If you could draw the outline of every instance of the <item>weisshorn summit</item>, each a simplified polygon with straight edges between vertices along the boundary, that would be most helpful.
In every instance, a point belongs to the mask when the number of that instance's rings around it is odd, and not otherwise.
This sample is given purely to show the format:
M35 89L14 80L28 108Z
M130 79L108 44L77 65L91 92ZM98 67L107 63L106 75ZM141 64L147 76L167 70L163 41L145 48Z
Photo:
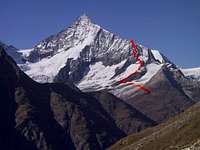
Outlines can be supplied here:
M132 53L134 50L130 43L130 40L120 38L120 37L104 29L98 25L93 23L88 16L84 15L78 18L71 26L54 35L50 36L37 44L32 49L26 50L21 50L23 58L23 63L18 63L21 69L34 80L41 83L50 82L58 82L65 83L69 85L73 83L82 91L87 92L106 91L125 101L135 107L150 118L158 122L160 122L174 115L188 107L200 99L199 92L199 79L195 78L190 75L188 76L180 69L167 58L157 50L150 49L136 42L138 56L137 58L133 57ZM150 90L150 93L146 93L142 90L138 90L140 86L144 86ZM118 84L121 79L126 78L126 82L123 84ZM141 68L138 60L142 60L144 64ZM137 70L138 74L131 74ZM138 86L131 85L130 82Z

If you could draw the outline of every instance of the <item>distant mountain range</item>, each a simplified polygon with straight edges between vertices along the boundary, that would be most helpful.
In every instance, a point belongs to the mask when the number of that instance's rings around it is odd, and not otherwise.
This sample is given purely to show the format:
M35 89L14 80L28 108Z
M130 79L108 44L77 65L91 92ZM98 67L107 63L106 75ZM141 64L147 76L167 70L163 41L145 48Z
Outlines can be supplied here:
M149 49L138 43L136 43L138 51L138 59L132 56L134 49L131 45L129 40L120 38L120 37L104 29L90 20L88 16L84 15L76 20L71 26L54 35L47 38L37 44L32 48L24 50L19 50L13 46L8 46L0 41L0 91L0 99L4 99L1 106L3 123L0 129L2 133L0 138L5 139L5 142L0 143L8 149L21 149L26 145L27 149L54 150L61 150L66 147L70 149L98 150L107 148L125 136L138 132L148 127L155 126L184 111L191 106L199 102L200 98L200 68L188 69L181 69L172 62L157 50ZM143 86L150 89L151 93L146 93L139 88ZM119 81L126 77L126 82L122 84ZM139 68L140 62L137 60L142 60L144 65ZM137 70L138 74L134 74Z

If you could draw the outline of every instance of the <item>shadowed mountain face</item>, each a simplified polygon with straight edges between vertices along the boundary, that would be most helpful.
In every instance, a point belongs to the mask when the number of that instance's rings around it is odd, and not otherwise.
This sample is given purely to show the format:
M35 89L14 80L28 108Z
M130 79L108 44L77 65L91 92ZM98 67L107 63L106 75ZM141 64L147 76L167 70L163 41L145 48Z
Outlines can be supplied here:
M61 149L68 145L73 149L73 145L69 138L64 138L65 131L62 128L56 121L53 116L52 112L49 105L49 89L44 86L42 86L31 80L17 67L14 61L1 49L0 52L0 66L1 70L0 75L0 87L2 91L0 95L1 103L0 107L2 117L1 130L0 134L1 138L4 142L2 142L2 149L23 149L26 147L25 149Z
M149 126L154 125L156 125L156 122L153 121L138 111L133 107L132 107L126 103L124 101L105 91L97 91L99 92L95 92L89 93L98 99L102 106L106 111L114 120L117 126L127 134L138 132ZM145 125L144 123L145 121Z
M0 116L2 120L0 126L0 145L1 149L14 150L21 150L25 149L34 150L62 150L66 149L89 150L98 150L104 149L128 134L136 132L149 126L155 125L155 122L145 116L129 105L118 99L114 96L110 94L101 96L94 94L94 97L89 94L82 93L81 91L74 86L70 86L56 83L48 84L39 84L31 79L18 68L16 64L5 52L1 46L0 48L0 106ZM98 96L102 99L97 100Z

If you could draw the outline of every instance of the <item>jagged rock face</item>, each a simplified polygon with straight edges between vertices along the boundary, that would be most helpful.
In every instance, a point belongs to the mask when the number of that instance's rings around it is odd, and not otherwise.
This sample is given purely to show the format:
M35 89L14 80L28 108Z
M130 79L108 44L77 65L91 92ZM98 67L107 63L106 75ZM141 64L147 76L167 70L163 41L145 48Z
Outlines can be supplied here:
M116 104L114 95L112 98L108 97L109 103L104 102L102 98L100 102L95 98L87 94L81 92L80 90L73 86L68 86L65 84L51 83L53 84L39 84L31 79L19 69L14 61L6 53L0 46L0 91L1 89L0 96L1 102L0 109L2 122L0 126L0 138L1 140L0 145L2 149L23 150L23 149L38 150L62 150L66 149L89 150L91 149L102 150L106 148L121 138L130 133L133 133L149 126L155 125L155 122L145 116L127 104L122 101L115 105L115 109L111 108L110 104ZM125 112L126 116L130 115L129 120L119 122L120 114L111 115L108 113L113 113L118 110ZM120 103L127 106L121 108ZM129 131L125 123L129 124Z

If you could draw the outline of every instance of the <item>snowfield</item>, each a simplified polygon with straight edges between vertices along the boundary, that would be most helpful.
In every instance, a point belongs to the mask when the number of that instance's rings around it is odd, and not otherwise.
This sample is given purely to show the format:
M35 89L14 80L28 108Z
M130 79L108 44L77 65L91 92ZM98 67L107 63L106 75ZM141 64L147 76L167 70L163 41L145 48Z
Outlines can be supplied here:
M200 80L200 68L191 68L187 69L181 69L181 70L185 76L195 78L199 80Z

